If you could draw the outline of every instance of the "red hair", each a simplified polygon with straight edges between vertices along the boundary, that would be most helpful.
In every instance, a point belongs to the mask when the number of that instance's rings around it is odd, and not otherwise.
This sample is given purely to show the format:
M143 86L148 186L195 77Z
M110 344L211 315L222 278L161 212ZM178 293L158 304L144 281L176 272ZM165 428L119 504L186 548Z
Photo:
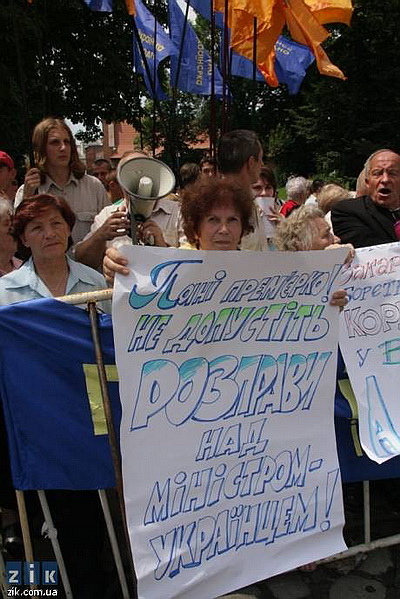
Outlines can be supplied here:
M19 241L25 230L27 224L47 210L52 207L57 209L72 231L76 220L76 216L65 199L59 196L55 196L48 194L38 194L38 195L26 198L21 203L17 208L13 217L12 232L13 236ZM70 237L68 247L72 246L72 240Z
M181 211L183 222L183 229L188 240L191 244L195 244L200 230L201 223L214 207L230 205L240 214L242 229L242 236L253 230L252 219L254 208L253 197L249 189L240 186L235 181L228 178L224 179L220 179L216 177L209 177L205 179L203 178L183 190L181 207Z

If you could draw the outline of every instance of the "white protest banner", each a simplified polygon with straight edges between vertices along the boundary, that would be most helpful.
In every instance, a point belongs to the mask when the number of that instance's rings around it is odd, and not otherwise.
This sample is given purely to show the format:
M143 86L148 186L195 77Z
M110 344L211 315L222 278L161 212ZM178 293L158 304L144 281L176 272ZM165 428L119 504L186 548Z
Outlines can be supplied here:
M369 458L379 463L383 462L400 453L400 273L400 243L357 249L355 258L351 264L343 270L339 285L347 290L350 301L341 317L340 345L353 390L358 403L360 436L361 443Z
M340 475L336 449L333 416L338 334L338 308L329 307L329 296L334 289L346 251L282 253L192 251L124 246L123 251L133 269L128 277L117 276L113 302L114 335L122 405L121 446L127 516L140 599L208 599L345 549L342 536L343 516Z

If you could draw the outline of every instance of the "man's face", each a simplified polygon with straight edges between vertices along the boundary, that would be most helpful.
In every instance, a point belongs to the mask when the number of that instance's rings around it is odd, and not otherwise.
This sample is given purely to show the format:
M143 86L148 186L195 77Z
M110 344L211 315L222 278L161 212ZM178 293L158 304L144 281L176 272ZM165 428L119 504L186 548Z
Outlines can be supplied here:
M383 151L373 157L370 163L369 173L366 179L368 187L368 192L373 201L378 205L392 210L400 208L400 156L390 151Z
M0 218L0 250L3 255L7 256L12 256L15 252L17 248L17 244L10 232L12 223L10 215L6 215Z
M216 174L216 168L214 164L208 162L204 162L202 165L201 170L202 175L207 176L215 176Z
M11 192L12 184L16 174L15 169L10 169L7 165L0 163L0 191L7 195L10 190Z
M248 170L250 182L251 185L257 182L260 176L263 158L263 150L260 145L260 150L257 157L251 156L248 160Z
M93 175L99 179L103 184L106 188L107 186L107 182L106 178L108 174L110 171L109 166L108 164L104 162L103 164L102 162L98 164L93 166L93 170L92 171Z

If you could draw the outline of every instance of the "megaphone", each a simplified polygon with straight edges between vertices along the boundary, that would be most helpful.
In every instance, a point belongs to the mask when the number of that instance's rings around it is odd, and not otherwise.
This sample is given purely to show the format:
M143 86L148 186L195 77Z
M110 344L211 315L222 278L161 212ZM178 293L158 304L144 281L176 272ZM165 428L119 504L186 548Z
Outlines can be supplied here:
M136 223L145 221L151 214L155 204L158 200L172 192L175 186L175 177L173 171L164 163L156 159L140 155L140 156L128 158L120 163L117 168L117 179L120 185L127 195L130 203L131 226L132 242L136 244Z

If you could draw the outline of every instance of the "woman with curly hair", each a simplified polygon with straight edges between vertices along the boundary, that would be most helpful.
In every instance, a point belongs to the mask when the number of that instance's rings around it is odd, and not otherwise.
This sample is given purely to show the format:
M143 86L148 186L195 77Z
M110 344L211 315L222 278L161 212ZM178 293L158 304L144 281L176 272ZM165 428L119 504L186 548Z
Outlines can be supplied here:
M253 198L250 191L242 187L235 182L228 179L219 179L211 177L207 179L202 178L195 184L184 190L182 197L181 212L184 232L189 243L197 249L208 250L237 250L243 235L252 231L251 219L253 212Z

